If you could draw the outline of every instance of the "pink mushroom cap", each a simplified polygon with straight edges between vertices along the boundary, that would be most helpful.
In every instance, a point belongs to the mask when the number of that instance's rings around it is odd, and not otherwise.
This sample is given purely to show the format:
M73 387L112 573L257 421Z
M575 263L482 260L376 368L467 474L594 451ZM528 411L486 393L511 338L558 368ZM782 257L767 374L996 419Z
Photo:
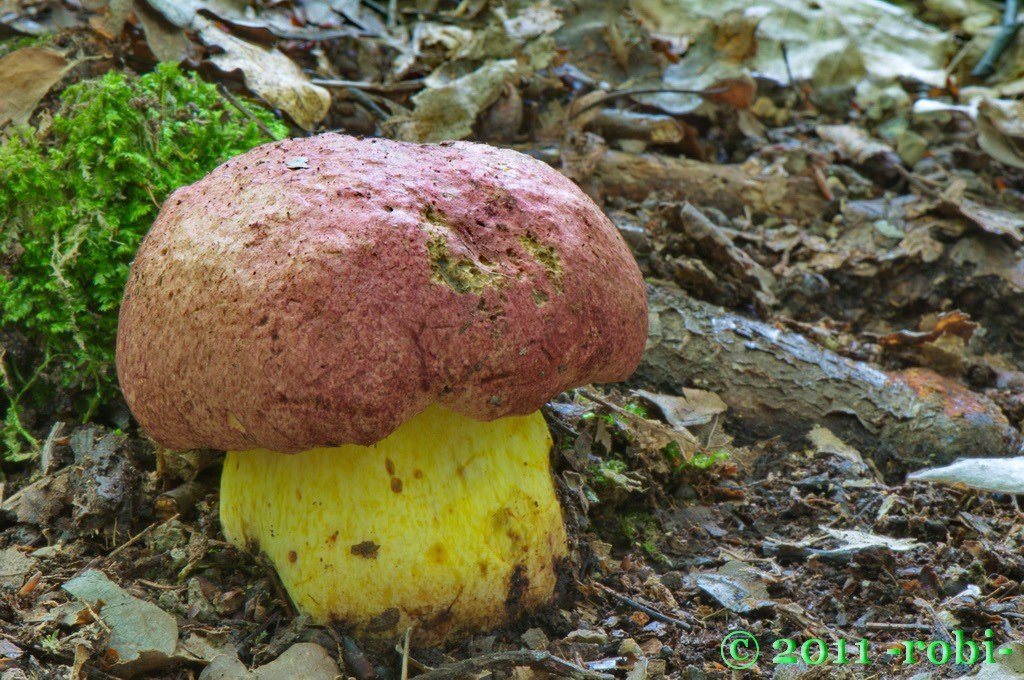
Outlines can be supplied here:
M433 402L480 421L530 413L563 390L589 383L625 380L639 363L647 335L647 306L641 273L625 242L598 206L568 179L542 162L513 151L467 142L426 145L326 134L264 145L227 162L196 183L175 191L167 200L134 261L121 308L117 342L117 371L127 403L145 431L167 448L266 449L292 453L319 446L375 443Z

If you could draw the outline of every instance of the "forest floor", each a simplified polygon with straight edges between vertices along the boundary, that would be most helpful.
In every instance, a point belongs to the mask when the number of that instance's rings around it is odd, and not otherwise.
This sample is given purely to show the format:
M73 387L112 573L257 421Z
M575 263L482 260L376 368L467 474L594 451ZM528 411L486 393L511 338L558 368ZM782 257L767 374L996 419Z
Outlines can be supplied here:
M70 2L0 2L0 275L6 280L0 355L6 407L0 487L0 678L354 677L359 678L871 678L1024 677L1024 522L1013 495L1024 490L1018 459L1024 415L1024 113L1024 38L1014 34L988 74L971 75L1001 31L1002 4L772 1L713 3L667 0L488 3L271 2ZM117 307L99 294L119 295L133 250L166 193L224 159L269 138L330 130L416 141L470 139L518 149L554 165L600 202L635 254L648 283L653 328L644 361L628 383L573 389L543 409L555 439L552 460L573 548L555 607L507 628L429 649L371 644L298 616L269 565L225 542L218 520L219 451L161 451L137 429L114 385L110 363ZM94 147L126 156L126 122L155 102L174 114L141 121L154 139L200 140L189 119L223 127L214 147L133 158L104 175L105 156L68 165ZM25 200L63 192L67 211L48 213L45 239L27 227ZM204 90L175 73L139 86L159 61L177 62L217 88ZM911 480L906 474L960 459L1006 459L976 462ZM975 644L990 662L969 663L955 654ZM190 101L161 100L172 81ZM88 93L111 92L92 110ZM96 79L122 73L126 86ZM56 172L45 184L30 174Z

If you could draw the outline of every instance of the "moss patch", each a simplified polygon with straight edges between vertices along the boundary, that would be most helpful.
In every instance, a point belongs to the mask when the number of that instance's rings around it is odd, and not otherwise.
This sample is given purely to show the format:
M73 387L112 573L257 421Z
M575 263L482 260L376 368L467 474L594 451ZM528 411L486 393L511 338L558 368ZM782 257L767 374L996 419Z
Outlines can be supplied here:
M563 291L562 278L563 270L557 250L553 247L544 245L529 231L525 236L520 236L518 240L525 250L544 268L556 291L560 293Z
M2 374L7 402L3 439L9 453L32 447L31 422L22 426L29 411L53 412L52 402L62 393L68 412L85 419L117 393L113 364L118 310L130 264L138 245L169 192L197 180L225 160L268 140L257 120L277 138L285 137L287 128L270 113L252 105L244 113L223 99L213 86L170 65L161 65L156 71L134 79L117 72L66 88L51 127L43 135L29 128L13 131L0 148L0 320L23 331L38 349L38 356L14 361L8 356Z
M431 282L447 286L459 294L472 293L477 295L485 289L498 286L502 280L501 274L485 270L478 262L466 257L456 257L448 243L453 233L443 213L429 204L422 213L426 222L425 228L431 237L427 244L427 248L431 272Z

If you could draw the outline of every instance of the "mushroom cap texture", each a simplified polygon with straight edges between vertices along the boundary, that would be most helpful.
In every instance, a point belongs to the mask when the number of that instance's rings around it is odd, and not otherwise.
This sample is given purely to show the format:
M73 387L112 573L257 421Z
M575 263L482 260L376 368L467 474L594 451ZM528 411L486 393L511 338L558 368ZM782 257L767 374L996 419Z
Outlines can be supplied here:
M588 383L624 380L639 363L647 336L647 305L641 273L622 237L596 204L568 179L545 164L517 152L466 142L426 145L326 134L264 145L227 162L199 181L172 193L140 247L130 273L119 318L116 368L127 403L145 431L164 447L295 452L315 447L375 443L433 402L479 421L528 414L563 390Z

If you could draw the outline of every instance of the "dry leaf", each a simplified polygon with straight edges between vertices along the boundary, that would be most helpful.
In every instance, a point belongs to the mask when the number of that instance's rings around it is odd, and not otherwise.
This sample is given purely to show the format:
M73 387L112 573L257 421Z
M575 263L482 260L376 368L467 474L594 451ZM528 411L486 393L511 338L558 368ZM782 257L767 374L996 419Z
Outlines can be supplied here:
M996 99L979 101L975 123L978 133L979 146L990 156L999 161L1013 167L1024 168L1024 124L1022 120L1024 109L1021 102Z
M896 157L895 151L887 145L872 138L868 132L861 128L851 125L820 125L816 130L819 137L836 145L842 155L858 163L864 163L873 157L883 155Z
M654 393L644 390L636 390L634 394L654 404L661 411L667 422L675 428L680 429L709 423L717 416L726 412L728 407L724 401L715 393L703 390L691 388L683 388L683 396Z
M113 41L121 34L128 16L132 10L132 0L111 0L106 3L102 14L89 18L89 25L94 31L106 39Z
M973 99L967 104L954 104L928 99L922 99L915 102L913 108L914 117L925 117L941 114L957 113L965 115L973 120L978 134L978 144L985 153L996 160L1012 167L1024 168L1024 106L1020 101L994 98L977 97Z
M392 117L386 125L397 138L407 141L434 142L463 138L471 134L477 116L495 102L505 90L506 86L520 71L515 59L488 61L474 71L456 79L434 85L439 79L433 76L428 81L428 88L413 97L415 108L412 114Z
M56 84L75 63L67 60L62 53L51 49L38 47L25 47L0 58L0 127L12 121L15 125L26 124L40 102L52 86Z
M908 474L907 481L922 481L952 485L962 484L979 490L1012 494L1024 494L1024 457L1011 457L1009 458L972 458L962 459L943 467L924 469Z
M180 62L189 57L192 50L192 45L182 28L172 23L162 14L154 10L145 2L137 0L134 4L135 13L142 26L147 44L157 59L162 62Z
M743 110L750 108L755 99L757 90L756 81L748 74L741 74L735 77L723 79L714 83L701 94L705 100Z
M325 89L311 83L300 67L278 50L264 48L239 39L215 26L212 22L196 14L192 22L204 43L221 48L225 52L211 56L210 61L223 71L240 70L250 91L259 96L272 106L284 110L302 129L311 130L325 117L330 105L330 95Z

